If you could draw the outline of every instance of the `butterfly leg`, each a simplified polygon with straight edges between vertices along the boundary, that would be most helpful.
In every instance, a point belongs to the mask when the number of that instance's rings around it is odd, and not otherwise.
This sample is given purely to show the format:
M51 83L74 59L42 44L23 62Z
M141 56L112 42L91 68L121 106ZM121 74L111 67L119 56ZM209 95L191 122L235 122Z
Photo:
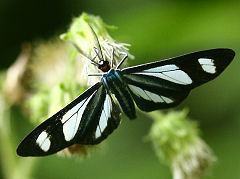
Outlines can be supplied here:
M126 52L122 52L120 53L124 55L124 56L120 62L117 66L116 69L120 69L119 68L128 57L128 54Z
M114 48L112 48L112 52L111 61L111 67L113 67L114 54Z
M88 74L88 76L102 76L107 73L94 73L92 74Z

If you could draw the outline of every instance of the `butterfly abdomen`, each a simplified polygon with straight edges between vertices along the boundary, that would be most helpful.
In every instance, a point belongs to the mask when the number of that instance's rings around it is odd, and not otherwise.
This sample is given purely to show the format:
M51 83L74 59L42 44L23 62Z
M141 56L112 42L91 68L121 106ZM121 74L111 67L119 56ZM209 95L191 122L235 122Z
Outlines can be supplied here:
M112 93L113 93L117 100L123 112L131 119L137 118L136 117L136 113L134 103L129 91L124 82L123 80L122 82L122 76L119 70L117 70L111 69L107 74L103 76L102 81L105 87Z

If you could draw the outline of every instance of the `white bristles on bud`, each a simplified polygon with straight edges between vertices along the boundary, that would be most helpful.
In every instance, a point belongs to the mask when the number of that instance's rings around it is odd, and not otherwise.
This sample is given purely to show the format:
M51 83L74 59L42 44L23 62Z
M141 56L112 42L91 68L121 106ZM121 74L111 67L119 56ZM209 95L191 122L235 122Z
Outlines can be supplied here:
M213 163L217 159L213 153L208 145L200 138L196 122L192 121L187 118L187 112L188 111L184 110L180 112L169 112L168 114L164 114L159 112L152 112L151 114L154 120L148 139L152 142L156 153L159 158L167 164L168 164L172 171L174 179L200 179Z
M87 85L90 86L94 84L100 80L101 76L94 76L88 77L88 74L97 73L101 73L97 66L93 65L90 59L91 59L95 58L94 62L99 63L100 60L105 60L111 62L112 56L112 52L114 49L113 68L120 62L124 55L121 54L127 53L129 57L133 59L133 55L128 53L128 48L129 44L121 43L117 43L108 33L106 29L107 27L99 17L88 15L83 13L80 17L75 19L71 25L69 31L60 37L65 40L73 43L77 46L76 50L78 50L79 56L78 55L79 60L83 62L83 70L79 80L81 83L87 81ZM99 59L98 56L101 58L101 54L103 55L103 59Z

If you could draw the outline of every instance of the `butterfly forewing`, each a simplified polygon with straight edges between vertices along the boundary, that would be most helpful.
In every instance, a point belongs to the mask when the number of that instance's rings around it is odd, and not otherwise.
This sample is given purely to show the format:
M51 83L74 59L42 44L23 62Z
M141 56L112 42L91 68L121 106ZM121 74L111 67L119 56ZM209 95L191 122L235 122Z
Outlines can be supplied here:
M97 144L98 143L105 139L109 134L113 132L114 129L116 129L120 122L120 111L117 106L114 102L111 97L107 92L103 85L101 86L97 92L98 94L93 97L89 103L89 104L83 114L82 118L82 122L80 125L80 129L76 138L76 143L80 144L89 145Z
M228 49L211 49L213 50L200 51L169 59L145 64L123 69L122 74L133 97L137 105L141 110L148 111L176 106L183 100L186 98L190 90L200 85L213 79L219 75L228 65L232 60L235 54L232 50Z
M100 143L102 141L117 128L121 121L120 116L121 112L118 106L113 100L110 94L106 94L106 96L103 102L99 107L99 111L96 112L97 116L91 118L95 120L90 120L89 114L87 112L86 115L86 122L91 122L87 125L88 127L85 133L82 138L78 138L77 137L76 142L80 144L91 145Z
M40 125L29 134L21 143L18 147L17 151L18 155L23 156L42 156L47 155L58 152L63 149L76 143L81 144L93 144L98 143L105 138L117 127L120 122L119 113L112 115L115 106L109 98L109 95L107 95L102 83L98 83L93 86L87 90L68 105ZM103 109L106 111L106 118L101 114ZM101 130L100 133L96 130L99 126ZM111 111L107 110L108 106L111 106ZM109 126L112 127L110 131Z

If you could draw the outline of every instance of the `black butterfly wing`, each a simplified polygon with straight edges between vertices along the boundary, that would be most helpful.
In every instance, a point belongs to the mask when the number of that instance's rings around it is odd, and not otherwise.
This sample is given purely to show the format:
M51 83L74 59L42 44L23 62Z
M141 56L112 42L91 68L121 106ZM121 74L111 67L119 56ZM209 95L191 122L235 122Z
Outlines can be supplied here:
M189 93L190 90L180 88L179 86L161 79L156 79L156 77L147 76L135 74L125 74L123 77L124 81L126 81L129 90L133 98L137 105L141 110L149 112L154 110L168 108L173 107L177 105L186 98Z
M91 145L100 143L102 141L117 128L121 121L120 117L121 113L119 106L116 104L112 97L110 93L107 92L103 85L100 89L102 96L97 96L90 101L88 107L84 112L83 116L82 117L82 126L80 126L80 129L78 133L78 137L76 139L76 143L86 145Z
M120 121L120 113L118 109L112 99L106 91L102 83L98 83L93 86L87 90L64 108L48 119L33 130L19 145L17 150L17 154L21 156L43 156L52 154L57 152L65 148L74 144L85 144L90 145L99 143L103 140L119 125Z
M184 100L192 89L217 77L230 63L233 59L235 54L233 50L229 49L211 49L213 50L208 50L196 52L173 58L165 60L145 64L132 67L126 68L122 70L122 74L123 78L126 82L131 93L137 105L141 110L146 111L152 111L158 109L169 108L177 105Z

